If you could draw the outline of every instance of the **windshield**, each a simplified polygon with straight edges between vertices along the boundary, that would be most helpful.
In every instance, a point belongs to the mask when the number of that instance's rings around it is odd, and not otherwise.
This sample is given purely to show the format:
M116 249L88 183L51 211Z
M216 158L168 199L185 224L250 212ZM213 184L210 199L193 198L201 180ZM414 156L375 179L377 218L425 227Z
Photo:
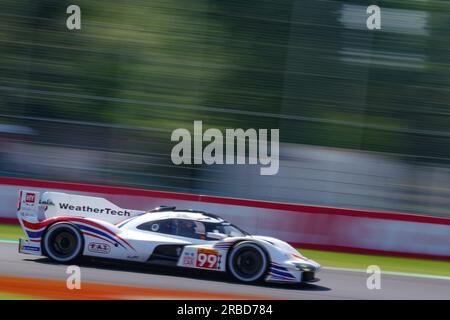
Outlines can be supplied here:
M230 237L238 237L243 236L250 235L249 233L231 224L231 223L224 222L222 223L206 223L206 232L217 233L225 234Z

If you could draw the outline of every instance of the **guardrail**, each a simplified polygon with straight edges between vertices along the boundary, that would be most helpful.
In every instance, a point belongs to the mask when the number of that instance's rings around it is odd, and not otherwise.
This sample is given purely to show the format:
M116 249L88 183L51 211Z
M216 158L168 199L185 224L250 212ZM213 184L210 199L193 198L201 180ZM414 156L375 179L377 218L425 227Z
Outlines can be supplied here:
M203 210L216 213L252 233L277 237L301 248L308 248L347 252L429 258L450 260L450 219L403 213L384 212L304 205L200 195L111 186L0 177L0 221L14 221L18 190L22 188L34 189L42 191L49 190L104 197L121 207L142 210L150 209L162 205L174 205L180 208Z

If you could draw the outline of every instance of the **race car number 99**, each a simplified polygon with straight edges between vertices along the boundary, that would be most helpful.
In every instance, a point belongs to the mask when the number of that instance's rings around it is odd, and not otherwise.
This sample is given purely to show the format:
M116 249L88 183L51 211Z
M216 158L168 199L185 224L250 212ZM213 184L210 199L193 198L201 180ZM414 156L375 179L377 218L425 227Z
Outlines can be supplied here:
M196 266L196 267L210 269L217 269L218 265L219 258L218 251L214 250L203 249L199 249L197 253Z

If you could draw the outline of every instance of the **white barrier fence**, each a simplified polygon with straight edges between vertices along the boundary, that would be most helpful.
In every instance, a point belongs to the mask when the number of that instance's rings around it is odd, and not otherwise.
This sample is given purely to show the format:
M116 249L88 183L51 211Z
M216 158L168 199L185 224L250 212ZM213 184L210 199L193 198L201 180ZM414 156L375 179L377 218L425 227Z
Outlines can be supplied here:
M450 219L400 214L297 205L281 204L266 202L182 194L123 188L40 181L0 178L0 218L15 218L17 198L19 189L26 189L40 191L55 191L104 197L120 207L139 210L146 210L162 205L172 205L182 209L196 209L218 214L251 233L276 237L291 243L308 248L375 253L381 253L412 256L426 256L450 260Z

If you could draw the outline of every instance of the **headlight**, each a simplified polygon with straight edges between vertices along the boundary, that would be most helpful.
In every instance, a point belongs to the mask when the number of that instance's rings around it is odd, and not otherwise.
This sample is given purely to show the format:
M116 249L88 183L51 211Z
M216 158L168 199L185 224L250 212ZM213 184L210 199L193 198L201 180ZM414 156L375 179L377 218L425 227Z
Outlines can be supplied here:
M313 266L308 264L300 263L294 263L294 267L295 266L297 270L301 271L305 271L309 272L314 271L317 269Z

